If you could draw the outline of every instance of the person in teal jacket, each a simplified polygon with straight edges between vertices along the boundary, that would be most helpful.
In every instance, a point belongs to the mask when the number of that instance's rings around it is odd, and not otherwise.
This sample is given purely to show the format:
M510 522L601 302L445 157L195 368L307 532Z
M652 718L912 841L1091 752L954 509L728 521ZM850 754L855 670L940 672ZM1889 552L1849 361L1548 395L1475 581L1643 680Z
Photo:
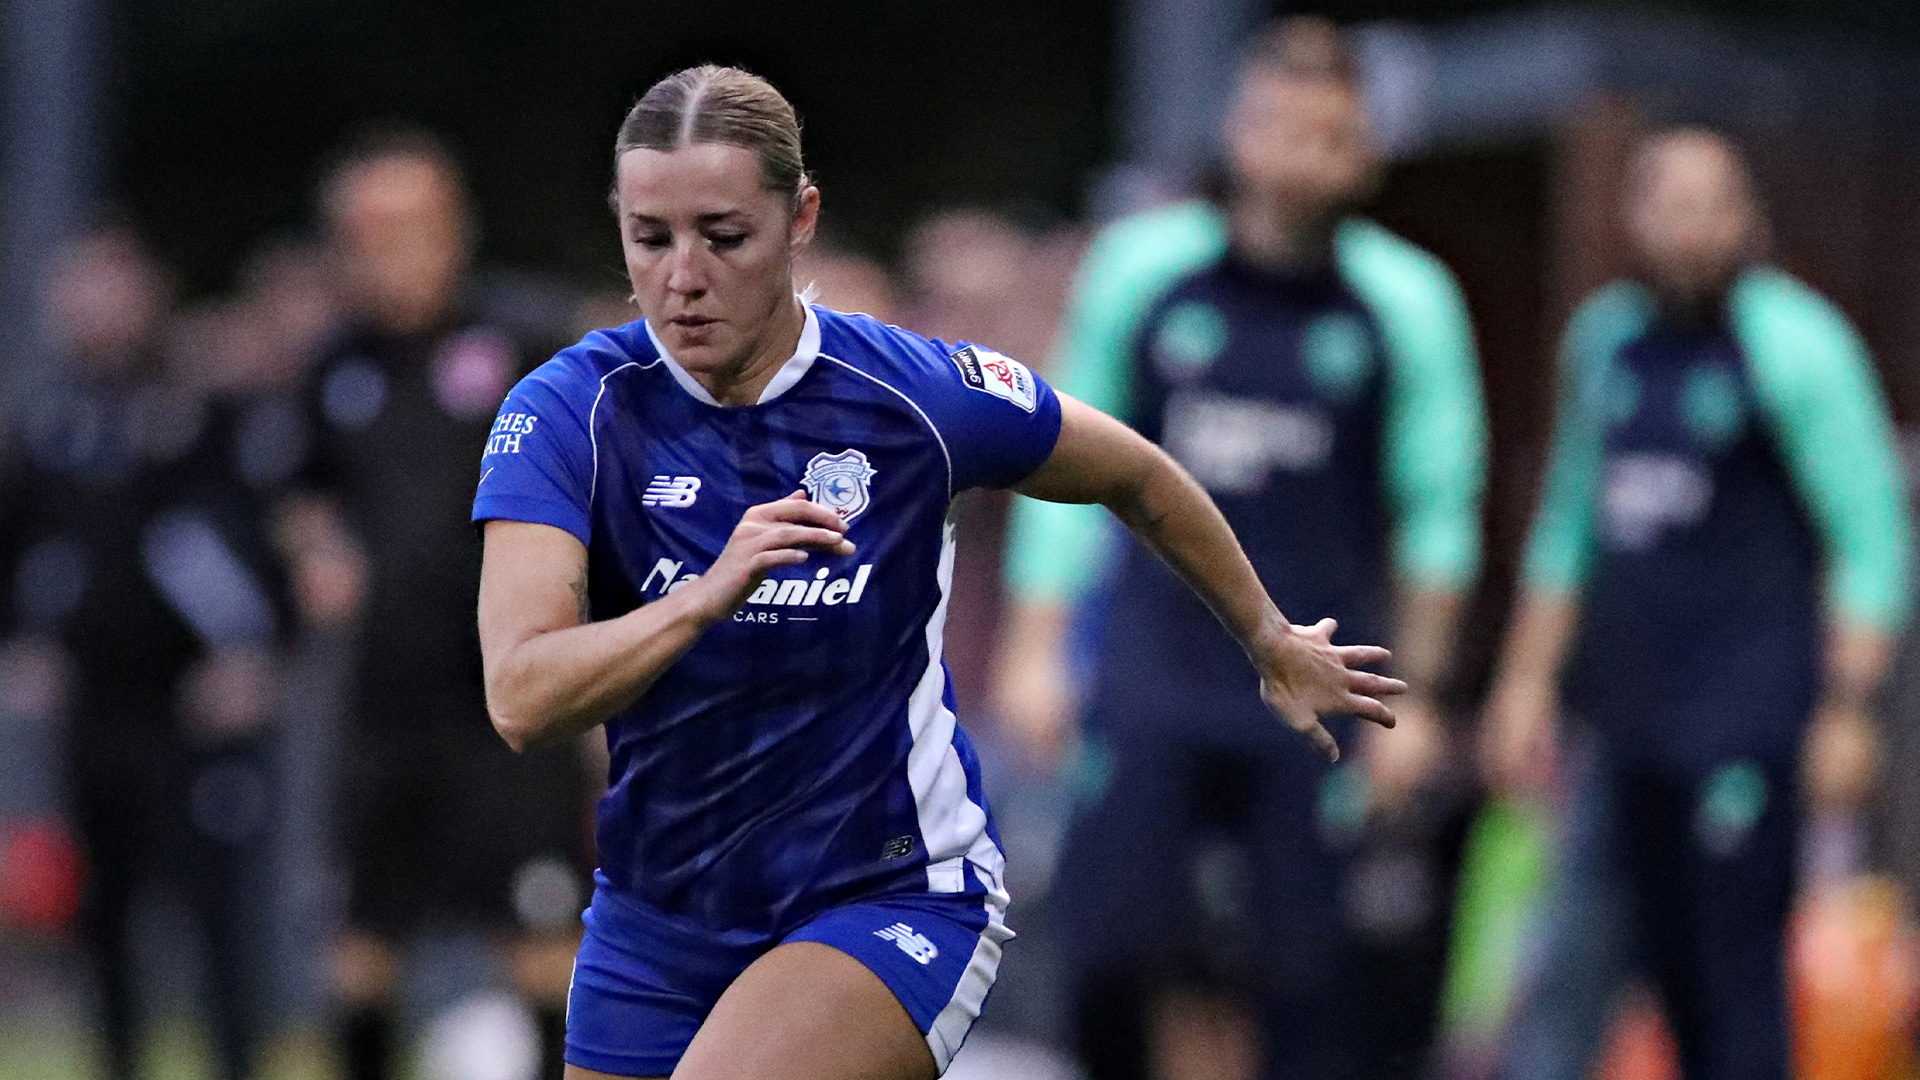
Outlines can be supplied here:
M1248 50L1227 127L1229 191L1221 203L1187 202L1116 222L1097 238L1082 268L1052 375L1065 392L1121 417L1178 458L1220 504L1265 583L1303 616L1338 619L1343 638L1389 641L1412 692L1395 707L1399 728L1360 746L1361 771L1335 770L1241 699L1236 647L1150 551L1113 540L1085 508L1022 502L1015 509L1008 574L1012 613L998 671L999 716L1042 762L1059 762L1079 734L1077 761L1101 777L1072 823L1056 880L1082 1058L1093 1080L1147 1075L1228 1074L1251 1059L1268 1078L1410 1074L1419 1048L1390 1033L1380 989L1364 977L1352 910L1374 897L1348 873L1367 814L1404 806L1443 754L1445 735L1433 704L1462 598L1477 576L1486 436L1470 322L1455 279L1435 257L1353 212L1379 171L1339 32L1320 20L1291 19L1266 30ZM1098 612L1098 643L1083 693L1069 663L1071 612Z
M1782 948L1796 871L1795 845L1803 803L1857 804L1873 757L1868 711L1906 611L1911 531L1892 429L1865 347L1845 318L1812 289L1755 257L1763 225L1745 163L1725 139L1701 130L1675 130L1650 137L1632 161L1624 216L1643 274L1599 289L1573 316L1562 345L1560 413L1545 490L1526 553L1521 596L1489 707L1486 751L1496 787L1537 792L1551 780L1556 697L1591 729L1595 755L1579 803L1605 825L1578 834L1605 838L1568 853L1562 872L1576 881L1620 883L1630 956L1658 987L1688 1080L1785 1080L1790 1059ZM1551 927L1556 949L1577 951L1592 925ZM1598 962L1559 975L1592 980Z

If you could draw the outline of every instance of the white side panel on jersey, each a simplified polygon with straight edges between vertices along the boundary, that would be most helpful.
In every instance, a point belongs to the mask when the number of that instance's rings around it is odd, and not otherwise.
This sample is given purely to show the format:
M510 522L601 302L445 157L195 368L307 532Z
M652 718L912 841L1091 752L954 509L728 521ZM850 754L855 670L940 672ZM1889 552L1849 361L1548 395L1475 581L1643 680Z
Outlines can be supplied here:
M927 849L930 892L960 892L965 888L959 860L964 859L979 866L997 902L1004 907L1006 897L1000 881L1005 860L986 832L986 813L968 794L968 777L953 742L958 719L944 701L946 678L943 662L944 626L950 596L955 553L954 532L951 522L943 526L943 544L937 574L941 597L927 625L929 665L908 699L908 717L912 742L908 760L910 788L915 799L920 830Z

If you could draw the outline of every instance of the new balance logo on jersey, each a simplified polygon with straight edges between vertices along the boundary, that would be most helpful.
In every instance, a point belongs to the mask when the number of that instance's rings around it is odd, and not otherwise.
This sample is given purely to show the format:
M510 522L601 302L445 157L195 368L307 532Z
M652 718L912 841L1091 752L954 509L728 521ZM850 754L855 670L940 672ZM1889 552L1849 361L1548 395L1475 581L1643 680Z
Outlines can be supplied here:
M654 477L643 494L642 504L649 507L684 508L694 504L702 482L697 476L673 476L659 475Z
M896 923L881 930L874 932L875 936L891 941L912 959L922 965L928 964L939 955L939 950L930 939L903 923Z

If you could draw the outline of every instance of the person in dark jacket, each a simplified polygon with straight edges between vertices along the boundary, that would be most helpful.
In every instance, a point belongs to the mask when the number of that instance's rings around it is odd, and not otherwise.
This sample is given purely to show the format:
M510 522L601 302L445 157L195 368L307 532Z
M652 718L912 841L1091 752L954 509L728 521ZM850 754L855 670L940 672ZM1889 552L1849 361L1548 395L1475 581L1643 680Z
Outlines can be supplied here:
M121 1080L136 1073L138 1033L130 923L134 901L151 884L171 885L184 895L206 954L205 996L221 1076L235 1080L251 1075L260 1023L253 914L261 907L256 878L273 804L262 744L273 695L272 647L281 623L273 561L256 506L222 463L218 426L196 399L167 378L156 347L169 304L164 274L131 231L113 226L89 232L70 245L52 277L46 298L59 349L58 372L22 409L1 504L9 520L8 612L15 636L53 655L65 673L66 775L70 815L87 866L79 929L96 977L108 1076Z
M1560 354L1562 394L1550 470L1527 553L1521 596L1489 705L1487 751L1495 786L1522 793L1543 788L1554 756L1556 698L1589 728L1594 751L1562 864L1562 893L1602 903L1611 884L1623 899L1617 943L1600 908L1552 920L1547 979L1526 997L1522 1015L1580 1030L1549 1037L1526 1022L1513 1076L1582 1076L1605 1019L1606 972L1636 961L1658 987L1688 1080L1766 1080L1790 1075L1783 936L1795 889L1796 841L1805 804L1858 804L1873 760L1870 710L1907 608L1911 530L1891 423L1867 351L1845 316L1807 286L1759 258L1763 221L1744 159L1723 137L1697 129L1654 135L1634 156L1623 211L1641 272L1596 291L1571 319Z
M543 1012L550 1064L556 1064L566 963L574 943L584 892L581 871L589 793L575 747L519 758L500 743L488 722L473 614L481 547L468 518L468 498L498 405L510 386L548 352L495 313L472 268L476 232L461 172L445 146L424 132L397 131L372 134L340 155L321 187L325 234L338 260L346 314L342 331L320 352L307 393L311 449L304 470L305 495L288 512L297 581L311 621L351 626L355 641L344 748L342 838L348 873L348 931L335 956L336 987L347 1006L342 1052L353 1080L391 1075L395 1054L392 1016L400 947L430 931L477 935L497 947L503 996L512 980ZM454 1023L496 1007L513 1022L490 1025L490 1035L514 1031L499 1053L538 1057L536 1019L526 1010L495 995L476 1013L453 1004L435 1019Z

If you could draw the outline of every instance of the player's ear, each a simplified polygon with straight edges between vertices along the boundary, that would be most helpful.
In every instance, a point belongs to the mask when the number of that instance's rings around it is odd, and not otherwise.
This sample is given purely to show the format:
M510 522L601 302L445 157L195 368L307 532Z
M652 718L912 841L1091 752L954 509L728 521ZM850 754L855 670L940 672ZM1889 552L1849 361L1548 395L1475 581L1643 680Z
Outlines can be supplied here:
M822 195L816 186L809 184L796 195L794 202L795 209L790 236L790 253L797 256L814 238L818 222Z

